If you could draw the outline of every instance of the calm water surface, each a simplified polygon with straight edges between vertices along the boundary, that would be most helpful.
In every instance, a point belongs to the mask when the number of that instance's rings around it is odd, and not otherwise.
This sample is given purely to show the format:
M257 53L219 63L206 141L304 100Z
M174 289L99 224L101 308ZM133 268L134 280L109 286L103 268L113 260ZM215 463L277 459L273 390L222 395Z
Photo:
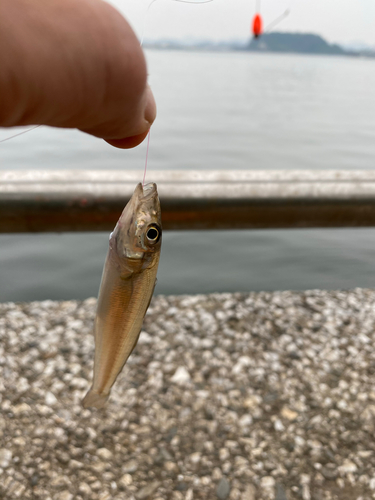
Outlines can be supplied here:
M151 83L158 105L158 118L152 129L148 180L152 181L152 169L374 169L375 162L375 61L346 58L264 54L149 51L147 55ZM321 288L345 288L357 286L375 286L375 229L319 230L196 232L165 232L157 293L198 293L202 292ZM18 300L83 298L96 295L108 243L107 233L87 234L0 235L0 301ZM115 150L101 141L79 132L42 127L14 140L0 144L0 169L84 169L139 169L142 178L145 155L145 144L131 151ZM9 130L0 130L0 140L10 135Z

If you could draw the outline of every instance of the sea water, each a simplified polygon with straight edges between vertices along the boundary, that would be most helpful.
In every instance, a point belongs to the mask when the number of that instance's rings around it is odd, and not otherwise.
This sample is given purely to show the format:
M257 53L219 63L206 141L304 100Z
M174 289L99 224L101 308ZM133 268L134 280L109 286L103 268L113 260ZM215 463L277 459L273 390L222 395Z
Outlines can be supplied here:
M197 52L148 50L149 80L158 104L158 117L152 129L147 180L152 181L152 170L185 169L374 169L375 162L375 60L358 58L261 54L241 52ZM189 293L286 289L375 287L375 229L348 229L164 232L157 293ZM108 234L104 233L0 235L0 301L83 298L96 295L108 244ZM0 145L0 168L4 170L47 169L138 169L142 180L145 157L145 143L133 150L116 150L102 141L78 131L42 127ZM0 129L0 140L11 134L10 130Z

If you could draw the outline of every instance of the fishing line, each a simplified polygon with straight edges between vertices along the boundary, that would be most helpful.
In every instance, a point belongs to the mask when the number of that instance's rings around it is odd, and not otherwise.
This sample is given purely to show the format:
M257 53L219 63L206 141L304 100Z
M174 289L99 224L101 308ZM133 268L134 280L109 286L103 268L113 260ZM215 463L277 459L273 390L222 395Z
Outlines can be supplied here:
M144 187L146 175L147 167L148 158L149 150L150 136L151 130L151 126L150 128L147 137L148 137L147 142L146 157L145 162L145 166L143 180L142 186Z
M157 0L152 0L148 6L144 16L143 23L142 33L140 45L142 46L144 40L144 36L148 14L151 7ZM201 4L210 3L215 0L200 0L202 1L196 0L171 0L173 1L181 3L194 4Z
M290 14L292 10L294 0L291 0L287 3L289 3L289 7L279 16L270 23L264 28L264 33L268 33L272 30Z
M290 14L291 9L289 8L290 9L286 9L286 11L278 17L267 26L265 27L264 32L264 33L268 33L270 31L284 19Z
M0 139L0 143L4 142L19 136L27 133L41 126L42 125L36 125L26 130L13 135L1 140Z
M144 15L142 31L140 46L142 47L143 45L146 26L147 17L151 7L157 0L152 0L148 6ZM149 151L150 138L151 126L147 136L147 142L146 155L144 173L142 186L144 186L145 182L147 167ZM201 4L210 3L214 0L171 0L180 3L195 4Z

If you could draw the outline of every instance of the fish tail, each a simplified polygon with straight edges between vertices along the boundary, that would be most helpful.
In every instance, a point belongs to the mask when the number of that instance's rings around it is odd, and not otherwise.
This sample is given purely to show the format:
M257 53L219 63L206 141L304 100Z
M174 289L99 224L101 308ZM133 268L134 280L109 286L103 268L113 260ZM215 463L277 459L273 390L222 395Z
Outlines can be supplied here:
M104 407L109 397L109 393L107 394L100 394L96 391L91 388L83 399L82 404L84 408L95 407L98 409L100 409Z

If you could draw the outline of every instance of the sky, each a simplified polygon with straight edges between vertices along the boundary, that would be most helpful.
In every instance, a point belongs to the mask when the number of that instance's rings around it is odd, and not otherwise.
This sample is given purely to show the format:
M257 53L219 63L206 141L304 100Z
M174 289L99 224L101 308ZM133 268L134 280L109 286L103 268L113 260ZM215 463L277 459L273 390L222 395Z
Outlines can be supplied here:
M170 0L156 0L145 15L151 0L109 0L128 20L140 38L144 27L145 39L162 39L201 38L213 40L245 39L249 37L249 29L256 6L256 0L217 0L204 4L188 4ZM277 31L306 32L322 35L327 41L342 43L359 41L375 47L375 0L261 0L261 12L265 25L270 23L287 9L291 9L290 15L277 27Z

